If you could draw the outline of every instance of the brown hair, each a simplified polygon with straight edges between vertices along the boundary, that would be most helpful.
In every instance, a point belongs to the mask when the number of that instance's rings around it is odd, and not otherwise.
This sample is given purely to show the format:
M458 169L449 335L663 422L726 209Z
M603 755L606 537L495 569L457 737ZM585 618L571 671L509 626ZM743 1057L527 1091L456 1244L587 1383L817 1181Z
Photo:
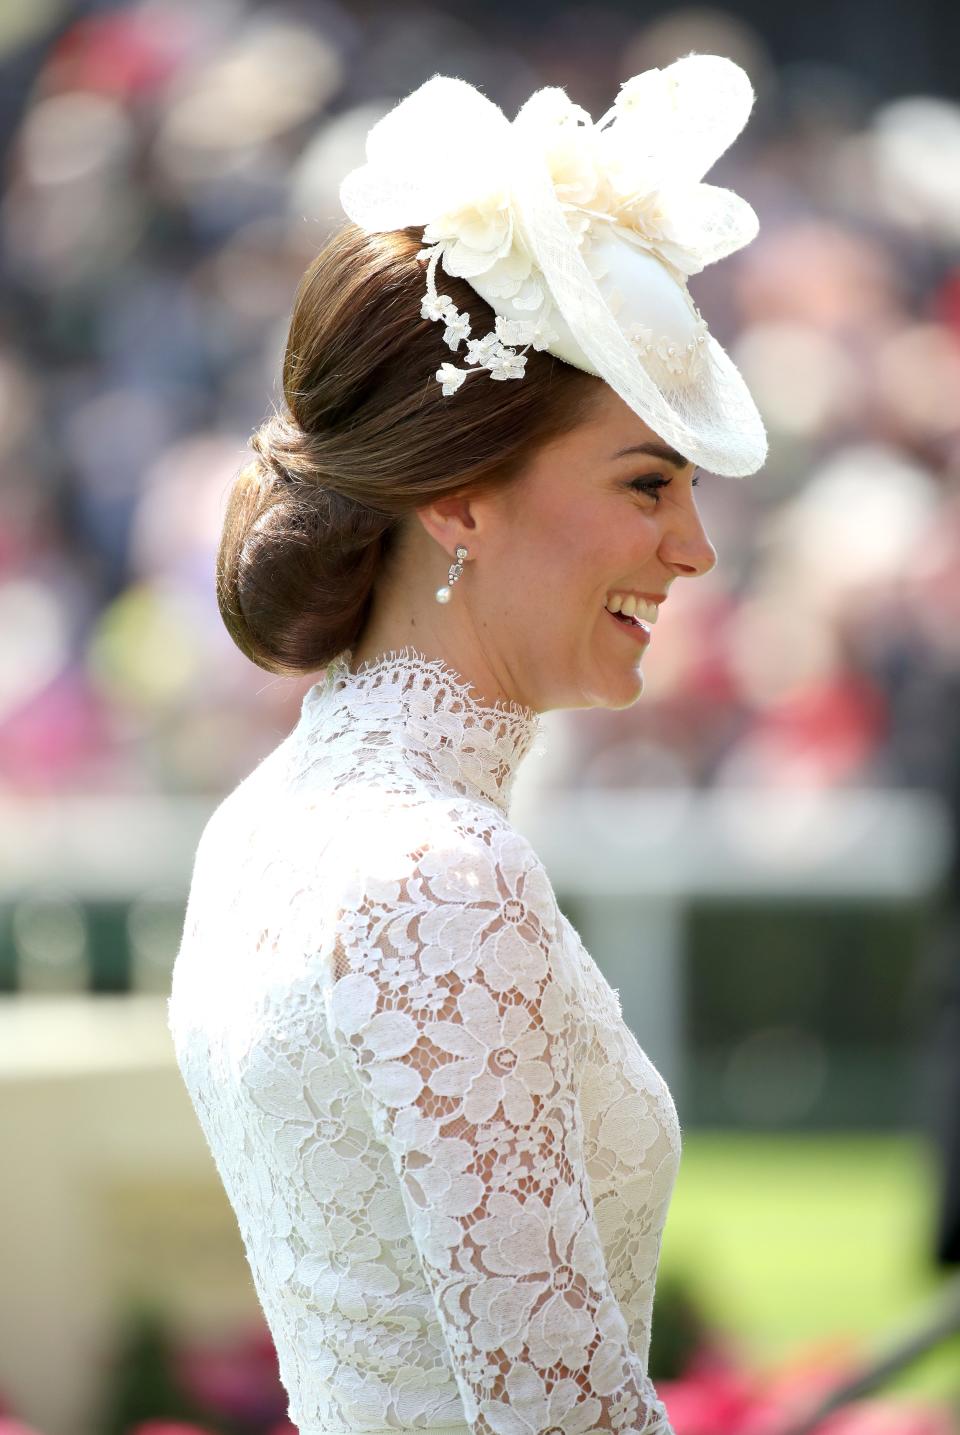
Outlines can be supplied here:
M283 675L309 674L358 641L368 616L373 585L407 514L439 497L479 492L514 481L537 447L575 427L594 402L601 380L530 347L523 379L496 381L484 370L471 374L455 394L445 398L434 374L444 360L463 366L465 351L452 352L443 340L442 323L422 318L420 308L426 290L421 228L367 234L351 223L332 236L305 272L296 293L283 366L284 413L273 413L250 439L255 456L236 478L229 495L217 560L217 598L222 617L237 646L258 666ZM464 280L447 277L440 266L437 285L470 320L473 338L494 328L495 313Z

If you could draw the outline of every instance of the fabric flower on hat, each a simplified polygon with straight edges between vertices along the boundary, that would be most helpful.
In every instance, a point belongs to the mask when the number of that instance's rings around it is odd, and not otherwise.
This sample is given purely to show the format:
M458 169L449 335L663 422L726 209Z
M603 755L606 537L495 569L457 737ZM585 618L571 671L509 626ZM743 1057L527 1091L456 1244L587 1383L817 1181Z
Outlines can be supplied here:
M389 230L414 225L422 226L425 245L442 247L443 268L448 275L468 279L487 275L501 297L518 295L531 274L532 261L518 237L510 183L512 127L500 110L470 85L454 77L436 76L402 101L372 127L366 139L366 163L346 176L339 189L344 211L368 230Z
M544 296L544 288L539 279L534 276L531 257L520 243L516 242L510 254L496 264L483 278L485 293L491 298L510 299L519 309L530 310L539 308Z
M613 104L618 115L640 114L644 118L663 118L671 111L677 110L679 86L675 75L655 67L624 80Z
M552 88L546 92L549 99L537 121L537 143L542 153L556 196L571 232L581 244L589 232L594 212L604 217L606 183L599 162L596 131L589 113L571 101L563 90ZM501 297L515 297L509 293Z
M584 207L593 204L601 179L598 167L593 120L586 110L570 101L563 91L557 90L555 103L543 131L543 152L558 199L565 206Z
M513 246L514 223L508 188L502 183L485 192L480 192L456 208L439 216L424 227L424 243L446 242L443 267L452 276L468 278L486 272L500 259L509 254Z
M682 280L749 243L757 234L760 222L749 203L730 190L702 183L702 177L742 130L753 103L753 91L746 76L735 64L714 57L691 55L663 70L651 69L624 82L613 106L596 126L597 155L606 185L599 206L620 237L654 254Z
M437 239L452 240L451 249L459 245L455 271L461 278L490 266L510 247L514 216L509 194L511 127L502 112L468 83L453 77L434 76L372 125L365 141L366 163L349 173L339 186L343 210L369 231L428 225Z

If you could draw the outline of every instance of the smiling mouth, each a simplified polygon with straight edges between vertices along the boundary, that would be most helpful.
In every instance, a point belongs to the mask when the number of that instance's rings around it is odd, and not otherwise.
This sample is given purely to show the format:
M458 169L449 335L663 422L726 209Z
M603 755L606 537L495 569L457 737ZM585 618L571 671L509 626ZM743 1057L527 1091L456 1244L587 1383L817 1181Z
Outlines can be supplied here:
M649 634L651 630L650 625L637 617L618 611L613 613L604 603L604 609L616 619L625 625L642 628Z
M622 615L618 613L611 613L604 604L604 610L623 625L631 628L637 638L641 638L644 643L649 642L652 636L652 627L644 621L628 615Z

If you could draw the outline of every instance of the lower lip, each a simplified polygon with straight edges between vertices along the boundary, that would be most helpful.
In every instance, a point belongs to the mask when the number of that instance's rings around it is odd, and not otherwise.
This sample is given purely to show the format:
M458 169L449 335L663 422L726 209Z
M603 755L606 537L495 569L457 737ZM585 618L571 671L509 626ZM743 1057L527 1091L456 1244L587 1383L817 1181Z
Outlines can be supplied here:
M625 623L612 614L608 609L604 608L614 625L623 633L641 645L649 643L652 634L645 626L632 623Z

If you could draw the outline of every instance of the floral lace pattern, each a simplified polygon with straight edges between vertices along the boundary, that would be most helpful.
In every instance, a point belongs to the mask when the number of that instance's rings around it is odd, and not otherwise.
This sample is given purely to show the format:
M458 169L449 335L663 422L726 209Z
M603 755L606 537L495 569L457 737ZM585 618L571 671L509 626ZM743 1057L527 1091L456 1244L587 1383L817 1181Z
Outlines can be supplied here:
M680 1129L669 1090L623 1021L617 998L561 912L542 863L507 817L513 778L540 735L540 716L519 704L482 704L453 669L406 648L351 672L348 652L307 692L296 728L217 809L200 840L167 1012L178 1064L240 1229L256 1293L275 1342L290 1418L303 1435L412 1431L488 1435L670 1435L668 1416L647 1375L652 1303L664 1223L680 1159Z

